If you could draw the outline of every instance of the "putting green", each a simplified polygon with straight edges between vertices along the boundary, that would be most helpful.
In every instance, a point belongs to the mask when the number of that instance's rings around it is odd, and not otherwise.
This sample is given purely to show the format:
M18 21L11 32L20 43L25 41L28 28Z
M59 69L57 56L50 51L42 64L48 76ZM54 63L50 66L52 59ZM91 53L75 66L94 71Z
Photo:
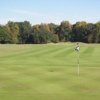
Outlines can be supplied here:
M78 54L75 50L75 47L76 43L59 43L57 44L34 45L14 45L8 44L4 45L0 45L0 100L99 100L100 98L100 45L98 44L88 44L80 43L81 50L80 51L80 75L78 75L78 71L77 60Z

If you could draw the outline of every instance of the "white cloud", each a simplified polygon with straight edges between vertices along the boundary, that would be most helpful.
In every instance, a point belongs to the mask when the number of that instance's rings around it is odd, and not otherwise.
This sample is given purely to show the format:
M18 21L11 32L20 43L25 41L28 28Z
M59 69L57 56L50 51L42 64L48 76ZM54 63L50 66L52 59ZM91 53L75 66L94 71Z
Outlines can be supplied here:
M45 16L45 15L34 12L30 11L20 10L16 10L12 9L14 10L10 10L11 12L23 14L27 14L33 16L41 16L39 17L44 16Z
M43 22L43 23L49 23L52 22L52 23L59 24L62 20L61 18L58 17L58 16L51 16L51 15L47 15L47 14L41 14L41 13L33 12L33 11L26 11L26 10L15 10L13 9L13 10L10 10L11 12L13 12L13 13L18 13L23 15L24 14L28 16L24 16L20 18L21 19L23 18L23 19L25 19L31 22L34 20L36 22L37 21L37 22L40 21L41 24ZM25 17L27 17L26 19ZM20 16L21 16L21 15ZM34 17L34 18L33 17ZM32 18L33 18L33 19ZM33 22L34 23L34 22Z
M22 10L8 9L7 12L9 12L9 16L5 16L4 18L0 18L0 24L4 24L3 25L7 23L9 21L26 21L24 20L30 21L30 23L34 24L47 23L53 22L54 24L56 21L57 25L59 21L58 22L59 19L55 17L47 15L34 12L30 11Z
M74 24L79 21L86 21L88 23L95 23L99 21L100 21L100 15L87 15L81 16L82 15L79 16L75 16L77 17L73 16L68 19L68 21L69 21L73 24Z
M4 25L7 24L8 21L17 21L19 19L17 18L12 17L10 18L4 18L0 19L0 24Z
M88 15L84 15L84 16L77 14L75 14L75 16L70 15L62 14L59 13L59 15L53 14L54 15L50 14L51 15L47 14L43 14L36 12L24 10L9 9L6 10L9 12L9 16L6 17L5 15L5 18L0 18L0 24L5 24L9 21L26 21L24 20L30 21L31 24L36 25L34 24L48 23L52 23L59 24L63 21L66 20L64 21L68 21L72 24L73 24L79 21L84 21L88 22L95 23L98 21L100 21L100 17L99 13L98 15L91 13L93 14Z

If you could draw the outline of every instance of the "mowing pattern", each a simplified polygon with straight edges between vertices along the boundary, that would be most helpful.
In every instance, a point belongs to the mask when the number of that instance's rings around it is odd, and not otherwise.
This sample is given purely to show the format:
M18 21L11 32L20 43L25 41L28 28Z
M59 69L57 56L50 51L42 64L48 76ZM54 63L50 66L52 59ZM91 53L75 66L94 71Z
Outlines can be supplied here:
M99 45L93 45L89 46L85 44L81 46L80 55L80 75L77 75L77 53L75 50L75 44L71 44L67 45L0 45L0 100L99 100L100 98L100 69L100 52L99 54L100 49Z

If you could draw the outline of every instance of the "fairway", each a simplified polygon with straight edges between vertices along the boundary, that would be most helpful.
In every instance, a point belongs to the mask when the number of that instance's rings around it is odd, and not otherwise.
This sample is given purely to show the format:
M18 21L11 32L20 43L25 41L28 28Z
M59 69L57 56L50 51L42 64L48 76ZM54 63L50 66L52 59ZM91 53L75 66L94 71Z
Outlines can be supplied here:
M80 51L80 73L78 76L77 57L77 53L75 50L76 43L60 43L56 44L49 44L39 45L41 44L35 45L20 45L10 44L0 45L0 100L100 100L100 45L98 44L88 44L80 43L81 50Z

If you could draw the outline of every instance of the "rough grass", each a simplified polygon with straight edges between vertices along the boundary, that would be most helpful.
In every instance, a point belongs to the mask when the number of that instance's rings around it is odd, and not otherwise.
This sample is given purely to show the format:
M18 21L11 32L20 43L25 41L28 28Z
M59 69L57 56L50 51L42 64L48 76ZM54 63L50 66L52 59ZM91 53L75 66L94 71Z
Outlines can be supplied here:
M0 100L99 100L100 98L100 49L100 45L98 44L86 44L80 43L81 48L80 53L80 75L77 74L77 52L75 51L75 47L76 43L58 43L60 44L36 45L0 45Z

